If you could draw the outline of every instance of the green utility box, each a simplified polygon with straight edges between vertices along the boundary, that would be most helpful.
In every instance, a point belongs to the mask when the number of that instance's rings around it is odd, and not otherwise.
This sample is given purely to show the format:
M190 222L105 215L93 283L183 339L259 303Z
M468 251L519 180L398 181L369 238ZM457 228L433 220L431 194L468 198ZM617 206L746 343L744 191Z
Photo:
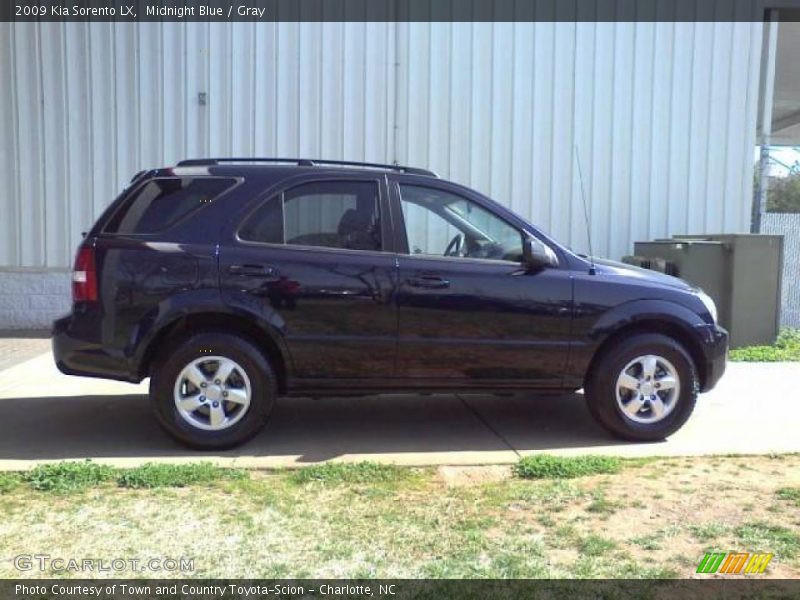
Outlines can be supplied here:
M635 257L625 257L625 261L634 264L648 261L659 270L674 274L701 288L713 298L718 308L720 324L729 331L731 347L774 343L779 330L782 265L783 261L783 237L778 235L741 234L677 235L671 239L634 243Z

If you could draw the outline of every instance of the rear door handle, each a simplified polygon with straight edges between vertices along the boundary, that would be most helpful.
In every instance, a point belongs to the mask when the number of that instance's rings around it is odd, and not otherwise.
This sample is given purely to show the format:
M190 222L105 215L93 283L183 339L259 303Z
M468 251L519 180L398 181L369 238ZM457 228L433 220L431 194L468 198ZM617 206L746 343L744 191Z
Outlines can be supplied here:
M416 277L408 278L408 284L413 287L432 289L439 289L448 288L450 284L449 280L443 278L438 276L420 276Z
M228 271L232 274L245 276L262 277L273 277L277 275L277 269L270 266L251 264L235 264L229 266Z

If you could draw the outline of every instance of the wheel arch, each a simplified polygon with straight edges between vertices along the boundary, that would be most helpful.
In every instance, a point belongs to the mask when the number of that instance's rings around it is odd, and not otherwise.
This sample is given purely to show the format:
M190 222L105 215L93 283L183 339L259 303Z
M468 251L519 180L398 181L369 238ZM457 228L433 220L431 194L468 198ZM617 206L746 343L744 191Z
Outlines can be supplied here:
M152 334L143 351L136 370L140 379L150 375L154 358L161 349L172 345L189 336L203 331L216 330L234 334L250 341L265 354L274 370L278 381L278 392L283 394L287 392L290 364L289 359L275 335L268 331L266 326L242 315L226 312L208 311L180 315L165 324Z
M701 318L682 306L667 302L641 302L625 308L624 315L606 315L605 323L599 322L592 332L595 339L601 339L591 356L584 377L584 385L592 376L600 359L610 348L626 337L642 333L656 333L670 338L681 344L691 358L698 376L701 390L703 389L707 376L707 363L701 340L695 327L702 324Z

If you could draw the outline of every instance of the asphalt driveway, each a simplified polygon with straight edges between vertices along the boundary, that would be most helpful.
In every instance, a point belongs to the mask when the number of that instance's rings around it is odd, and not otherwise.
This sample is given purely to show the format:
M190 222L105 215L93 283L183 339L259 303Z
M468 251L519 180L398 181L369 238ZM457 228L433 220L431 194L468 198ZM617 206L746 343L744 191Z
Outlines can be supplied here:
M484 395L398 395L361 398L285 399L280 402L267 428L257 438L237 450L214 454L191 451L176 444L159 429L150 413L146 386L64 376L54 366L46 341L1 339L0 354L28 360L0 362L0 470L23 469L42 461L90 458L126 467L149 461L195 461L201 457L221 464L248 467L294 466L328 460L366 460L417 465L513 463L522 455L537 452L560 454L611 454L623 456L694 455L740 453L800 452L800 401L795 390L800 379L800 363L747 364L734 362L716 389L700 397L695 413L685 427L667 441L647 444L619 442L594 423L580 394L541 398L530 394L499 397Z

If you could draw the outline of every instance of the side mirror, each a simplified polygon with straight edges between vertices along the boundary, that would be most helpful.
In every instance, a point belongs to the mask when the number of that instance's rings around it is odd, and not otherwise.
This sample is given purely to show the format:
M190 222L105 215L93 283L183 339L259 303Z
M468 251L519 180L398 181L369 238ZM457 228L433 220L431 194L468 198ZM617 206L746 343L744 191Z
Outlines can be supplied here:
M534 238L529 237L524 239L523 244L523 265L530 270L535 270L552 267L557 267L559 263L556 254L549 247L539 240Z

